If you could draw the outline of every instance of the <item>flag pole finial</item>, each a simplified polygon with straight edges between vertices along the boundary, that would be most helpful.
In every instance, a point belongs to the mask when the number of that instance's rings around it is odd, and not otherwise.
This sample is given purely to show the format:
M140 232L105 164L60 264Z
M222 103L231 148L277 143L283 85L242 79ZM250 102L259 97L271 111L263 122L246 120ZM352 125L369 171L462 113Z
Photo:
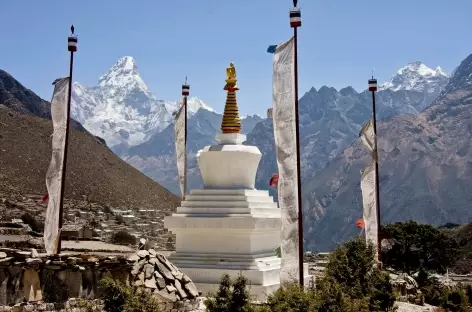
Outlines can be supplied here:
M239 112L236 97L236 93L239 89L238 85L237 87L236 69L232 61L229 66L226 70L227 79L225 80L226 84L224 88L227 92L227 96L224 111L222 122L221 129L224 134L229 133L240 133L241 129L241 121L239 116Z
M187 83L187 75L185 78L185 81L183 85L182 86L182 95L185 97L189 95L190 86Z

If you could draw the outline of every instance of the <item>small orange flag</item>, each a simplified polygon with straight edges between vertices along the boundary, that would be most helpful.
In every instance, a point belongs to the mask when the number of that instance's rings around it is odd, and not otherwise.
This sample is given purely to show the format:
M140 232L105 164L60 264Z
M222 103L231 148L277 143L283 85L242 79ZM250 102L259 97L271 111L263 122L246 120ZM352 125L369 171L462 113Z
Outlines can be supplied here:
M356 223L356 227L362 229L365 227L365 223L363 218L361 218L357 220Z

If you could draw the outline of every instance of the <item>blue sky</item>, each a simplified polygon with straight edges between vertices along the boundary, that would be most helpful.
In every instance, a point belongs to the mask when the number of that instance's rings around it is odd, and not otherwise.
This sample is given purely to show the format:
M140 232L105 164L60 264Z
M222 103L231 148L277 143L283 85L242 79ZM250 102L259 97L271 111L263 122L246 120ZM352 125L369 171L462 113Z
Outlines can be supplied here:
M79 50L76 54L74 80L92 86L121 56L130 55L135 58L140 74L158 99L175 100L179 97L181 83L187 74L191 87L191 94L199 97L217 110L222 111L225 99L224 87L225 69L231 61L235 62L241 89L237 95L241 114L263 113L271 106L272 56L265 52L268 46L288 39L293 33L288 24L288 11L292 4L292 0L166 0L125 1L121 0L42 1L32 0L0 0L1 19L0 24L0 68L6 70L26 86L47 100L51 98L52 80L68 74L68 57L66 42L70 24L74 23L79 39ZM299 0L302 10L303 25L299 32L300 96L313 86L317 89L324 85L340 88L351 85L358 91L364 89L373 67L380 82L386 80L399 68L412 61L420 60L432 68L439 65L449 73L472 51L470 36L472 4L471 0L403 0L389 1L359 0Z

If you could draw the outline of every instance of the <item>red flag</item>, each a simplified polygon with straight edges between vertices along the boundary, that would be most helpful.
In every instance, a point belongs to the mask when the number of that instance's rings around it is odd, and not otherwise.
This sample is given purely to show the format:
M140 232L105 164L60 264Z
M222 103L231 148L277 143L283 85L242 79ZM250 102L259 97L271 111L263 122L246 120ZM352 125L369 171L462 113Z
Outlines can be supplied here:
M43 197L42 200L42 202L47 202L49 200L49 196L47 192Z
M274 173L269 182L269 185L272 187L277 187L278 185L279 175L278 173Z
M356 227L362 229L365 227L365 223L363 218L361 218L357 220L356 223Z

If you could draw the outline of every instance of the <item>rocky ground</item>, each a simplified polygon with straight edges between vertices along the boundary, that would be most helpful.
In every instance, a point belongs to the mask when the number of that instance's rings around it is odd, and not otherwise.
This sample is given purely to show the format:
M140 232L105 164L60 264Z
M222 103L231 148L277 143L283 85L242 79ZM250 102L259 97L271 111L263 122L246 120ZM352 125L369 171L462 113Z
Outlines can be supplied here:
M398 308L397 312L431 312L435 310L437 308L436 307L429 305L425 304L424 306L420 306L408 303L402 302L396 302L396 305Z

